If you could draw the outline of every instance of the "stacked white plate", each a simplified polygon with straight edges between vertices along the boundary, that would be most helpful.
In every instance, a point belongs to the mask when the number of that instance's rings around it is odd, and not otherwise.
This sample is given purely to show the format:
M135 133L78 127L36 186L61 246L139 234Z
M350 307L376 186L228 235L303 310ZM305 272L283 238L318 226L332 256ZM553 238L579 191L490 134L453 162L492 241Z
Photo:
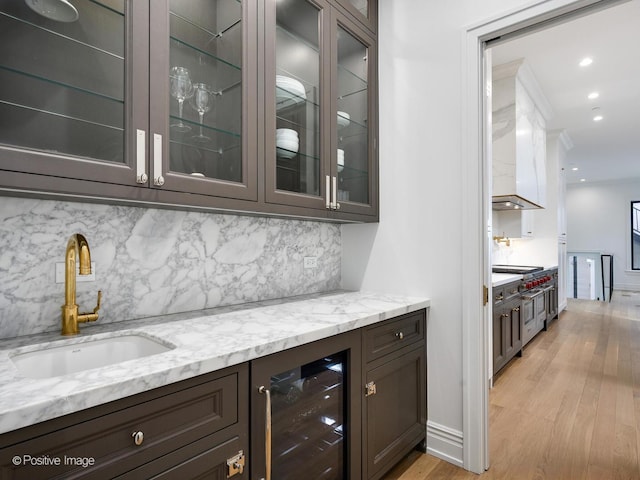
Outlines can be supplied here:
M338 172L342 172L344 168L344 150L342 149L337 149L337 170Z
M290 106L303 101L306 99L306 94L305 89L302 83L296 79L280 75L276 75L276 104L278 108L286 106Z
M297 154L299 147L299 140L297 131L285 128L276 129L276 149L278 156L285 158L292 158Z
M342 111L338 111L337 114L337 124L339 128L343 128L349 126L350 122L350 115L347 113Z

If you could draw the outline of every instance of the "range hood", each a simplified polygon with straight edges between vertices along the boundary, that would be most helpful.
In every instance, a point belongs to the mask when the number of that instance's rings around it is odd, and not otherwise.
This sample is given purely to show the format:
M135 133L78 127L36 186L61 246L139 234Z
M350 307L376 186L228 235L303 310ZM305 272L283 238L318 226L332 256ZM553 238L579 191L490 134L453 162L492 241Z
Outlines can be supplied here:
M520 210L533 209L542 209L543 207L524 198L514 194L512 195L496 195L492 196L492 210L515 210L522 209Z
M546 201L546 122L552 115L551 107L541 91L530 68L523 58L502 65L494 66L492 73L492 158L493 184L492 201L494 210L523 210L544 208Z

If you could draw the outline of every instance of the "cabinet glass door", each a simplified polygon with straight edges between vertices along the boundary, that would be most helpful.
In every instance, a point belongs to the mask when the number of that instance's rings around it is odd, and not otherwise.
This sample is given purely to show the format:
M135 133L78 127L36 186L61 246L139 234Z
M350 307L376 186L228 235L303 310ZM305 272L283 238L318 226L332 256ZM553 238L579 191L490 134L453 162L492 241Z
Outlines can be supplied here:
M162 31L162 24L166 25L166 11L154 10L155 3L151 2L151 130L157 143L152 145L151 162L155 186L163 189L246 198L255 197L255 192L246 189L250 182L246 147L247 117L252 116L253 109L246 108L246 70L245 43L248 9L254 8L255 2L235 0L168 0L168 31ZM162 167L154 162L162 156ZM164 98L164 102L154 102L155 97ZM159 176L163 177L164 182L155 182ZM168 58L162 46L168 49ZM154 136L164 132L164 137Z
M372 203L372 161L374 154L372 147L371 128L372 117L371 104L370 72L371 72L369 45L338 23L336 36L337 52L337 69L336 106L337 150L336 154L337 174L337 200L342 211L350 203L369 205Z
M125 152L126 94L125 70L127 66L126 30L129 12L124 0L79 0L66 3L58 2L1 0L0 6L0 145L7 147L17 147L21 152L44 153L52 157L40 162L24 162L18 170L29 171L33 167L37 173L48 173L66 176L83 177L82 170L65 170L59 156L86 157L108 163L121 165L127 163ZM94 175L100 167L93 166ZM46 170L56 164L52 172Z
M291 193L296 194L293 202L298 205L323 208L324 184L322 159L322 142L321 114L323 98L323 66L322 25L323 11L317 4L304 0L275 1L275 29L272 38L274 66L267 65L267 89L273 88L273 95L267 108L266 152L269 158L275 158L275 165L268 167L267 180L272 200L287 202L291 200Z
M377 0L337 0L350 14L374 32L377 30Z
M298 480L304 478L335 480L346 478L345 471L345 453L346 443L344 439L346 402L345 391L345 353L328 356L293 369L271 376L270 385L272 412L272 478Z

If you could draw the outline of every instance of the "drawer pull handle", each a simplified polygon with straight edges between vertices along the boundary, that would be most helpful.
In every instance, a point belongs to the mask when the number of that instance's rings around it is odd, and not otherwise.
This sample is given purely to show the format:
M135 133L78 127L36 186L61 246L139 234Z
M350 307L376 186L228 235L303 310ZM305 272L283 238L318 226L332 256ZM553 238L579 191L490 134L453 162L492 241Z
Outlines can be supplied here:
M500 301L504 299L504 297L502 294L500 295L495 296L495 300L498 301Z
M403 332L400 331L395 334L396 336L399 340L403 340L404 336Z
M132 433L132 437L136 446L140 446L143 443L144 439L144 435L142 431L137 431Z
M514 307L512 310L516 312L520 311L520 307Z

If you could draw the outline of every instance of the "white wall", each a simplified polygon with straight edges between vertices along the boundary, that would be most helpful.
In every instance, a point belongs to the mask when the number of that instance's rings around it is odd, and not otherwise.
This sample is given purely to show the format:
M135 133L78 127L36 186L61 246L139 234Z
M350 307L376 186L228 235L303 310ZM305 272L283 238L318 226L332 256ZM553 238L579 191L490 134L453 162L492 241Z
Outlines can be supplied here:
M640 291L640 272L630 272L630 201L640 200L640 178L622 181L575 184L568 185L566 198L568 237L567 246L569 252L591 251L613 253L614 257L614 290L629 290ZM602 295L601 290L596 292L597 297ZM604 282L608 286L608 278Z
M398 292L430 296L432 303L428 327L428 446L431 452L458 464L462 464L463 392L462 365L462 298L461 283L466 270L461 260L463 249L480 247L466 244L462 236L462 134L466 120L462 114L465 68L464 41L467 26L514 10L532 2L511 0L438 2L422 2L415 0L379 1L380 104L380 225L348 225L342 227L343 261L343 285L348 288Z

